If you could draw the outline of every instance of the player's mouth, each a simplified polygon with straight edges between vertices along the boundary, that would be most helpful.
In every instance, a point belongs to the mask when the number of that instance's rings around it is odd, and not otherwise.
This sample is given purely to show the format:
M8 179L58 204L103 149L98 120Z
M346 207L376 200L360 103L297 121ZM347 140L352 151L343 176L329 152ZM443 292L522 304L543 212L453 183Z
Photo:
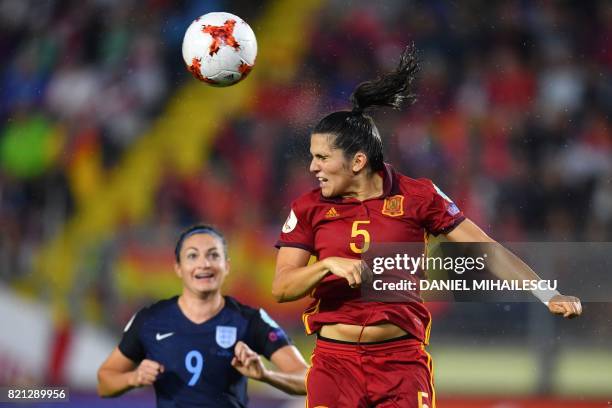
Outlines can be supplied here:
M319 182L320 187L322 188L326 185L329 180L325 178L321 177L317 177L317 178Z
M197 280L201 280L208 281L212 280L215 276L215 274L210 272L202 272L194 275L194 278Z

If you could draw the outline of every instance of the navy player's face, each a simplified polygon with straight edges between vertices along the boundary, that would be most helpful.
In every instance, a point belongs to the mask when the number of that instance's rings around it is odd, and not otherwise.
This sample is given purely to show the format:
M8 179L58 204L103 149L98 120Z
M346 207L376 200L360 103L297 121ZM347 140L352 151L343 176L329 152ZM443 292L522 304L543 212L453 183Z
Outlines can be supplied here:
M180 250L180 263L175 263L175 270L178 276L182 279L184 290L188 290L196 294L202 294L219 291L229 271L229 261L226 257L224 250L223 244L218 237L208 234L203 233L193 235L185 239Z
M319 182L323 197L328 197L341 196L347 193L353 179L353 173L350 168L350 164L343 154L342 150L332 147L329 140L334 137L327 134L314 134L311 136L310 151L312 158L309 170L313 173Z

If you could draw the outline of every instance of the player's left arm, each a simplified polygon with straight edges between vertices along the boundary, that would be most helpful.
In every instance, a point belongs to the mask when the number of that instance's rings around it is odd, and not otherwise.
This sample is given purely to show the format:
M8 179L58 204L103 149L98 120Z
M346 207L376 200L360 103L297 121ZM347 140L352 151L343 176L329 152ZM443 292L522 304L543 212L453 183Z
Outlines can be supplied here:
M231 362L233 367L242 374L250 378L265 382L277 388L290 394L301 395L306 395L305 381L305 377L308 367L303 358L295 346L291 345L287 345L278 349L271 355L270 359L277 369L269 369L265 367L259 354L249 348L246 343L239 341L235 347L235 355Z
M491 238L474 223L470 219L465 219L451 231L444 235L449 241L456 242L469 242L492 243L496 244L495 249L492 254L488 254L487 262L492 273L500 279L509 280L540 280L540 278L533 270L518 257ZM582 312L582 308L580 300L573 296L566 296L556 292L548 299L544 299L540 298L547 306L551 313L562 315L566 318L573 318L579 316Z

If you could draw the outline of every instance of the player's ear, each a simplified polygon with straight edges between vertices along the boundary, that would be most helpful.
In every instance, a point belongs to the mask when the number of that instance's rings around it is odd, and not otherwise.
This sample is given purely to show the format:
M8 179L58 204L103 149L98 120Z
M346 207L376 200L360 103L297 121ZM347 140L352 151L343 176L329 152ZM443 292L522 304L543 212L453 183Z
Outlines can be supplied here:
M354 155L352 163L352 172L357 173L366 167L368 160L367 156L362 152L358 152Z
M174 270L178 277L180 278L181 276L180 266L178 262L175 262L174 265Z
M229 258L226 258L225 262L226 264L226 273L229 274L231 267L231 263Z

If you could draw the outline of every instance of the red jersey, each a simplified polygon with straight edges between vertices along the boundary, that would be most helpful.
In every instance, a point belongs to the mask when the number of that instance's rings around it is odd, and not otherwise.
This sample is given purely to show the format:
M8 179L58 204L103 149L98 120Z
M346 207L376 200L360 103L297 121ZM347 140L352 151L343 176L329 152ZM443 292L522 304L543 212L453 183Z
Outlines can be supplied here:
M283 227L277 247L284 246L302 248L312 253L319 259L335 256L360 259L373 243L424 242L426 232L435 235L449 232L465 218L463 214L451 200L447 197L428 179L413 179L395 172L391 166L385 165L383 175L383 194L379 197L362 201L352 198L324 198L319 188L302 196L292 203L290 214ZM364 301L360 296L360 291L349 287L345 280L330 273L321 280L310 295L315 299L302 316L307 334L315 333L325 324L375 325L390 322L427 344L431 318L428 311L421 301L394 303Z

